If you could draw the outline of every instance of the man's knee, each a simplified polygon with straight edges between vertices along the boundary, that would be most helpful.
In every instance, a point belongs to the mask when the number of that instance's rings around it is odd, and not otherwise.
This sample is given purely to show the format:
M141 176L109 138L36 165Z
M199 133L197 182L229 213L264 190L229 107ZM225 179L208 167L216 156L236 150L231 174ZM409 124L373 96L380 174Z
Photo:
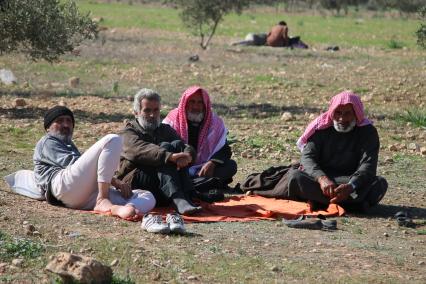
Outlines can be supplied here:
M304 175L300 170L296 169L289 169L288 175L288 179L289 183L294 183L294 182L298 183L306 177Z
M105 147L121 152L122 147L123 145L123 141L122 137L116 134L108 134L101 139L105 141Z
M236 161L235 161L231 159L227 162L227 171L228 171L230 176L232 177L233 176L237 173L237 169L238 169Z

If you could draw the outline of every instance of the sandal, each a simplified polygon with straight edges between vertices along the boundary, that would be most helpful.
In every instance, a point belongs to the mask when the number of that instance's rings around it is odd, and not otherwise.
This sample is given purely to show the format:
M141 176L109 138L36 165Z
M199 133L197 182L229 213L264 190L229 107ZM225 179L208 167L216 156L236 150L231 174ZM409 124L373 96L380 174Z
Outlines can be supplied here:
M407 211L398 211L394 216L399 226L406 227L415 228L416 226L416 224L415 224Z
M337 221L335 220L329 220L321 219L325 217L323 216L317 216L320 218L306 218L308 217L302 215L298 218L293 220L282 219L282 222L286 225L291 228L307 229L316 230L336 230L337 228Z

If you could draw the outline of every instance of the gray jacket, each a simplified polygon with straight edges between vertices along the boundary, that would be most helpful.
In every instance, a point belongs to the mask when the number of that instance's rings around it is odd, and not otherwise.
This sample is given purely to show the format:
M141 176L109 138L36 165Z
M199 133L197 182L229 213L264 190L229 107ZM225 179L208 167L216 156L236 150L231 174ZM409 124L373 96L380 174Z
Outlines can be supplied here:
M34 155L33 155L35 179L37 185L41 190L45 191L47 200L49 201L49 195L51 195L51 182L57 173L61 170L74 163L81 155L76 146L72 142L68 145L59 139L49 134L45 134L38 142L35 148Z

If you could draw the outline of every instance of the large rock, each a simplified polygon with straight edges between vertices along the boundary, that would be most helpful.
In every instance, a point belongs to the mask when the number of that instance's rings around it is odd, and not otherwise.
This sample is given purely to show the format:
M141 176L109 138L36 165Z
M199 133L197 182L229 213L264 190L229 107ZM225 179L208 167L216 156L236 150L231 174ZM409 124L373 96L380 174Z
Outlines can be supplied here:
M17 83L17 79L11 70L5 69L0 69L0 82L6 85L10 85L15 84Z
M46 270L57 274L61 277L64 282L68 282L91 283L110 283L112 279L112 269L109 267L99 262L92 258L68 253L66 252L61 252L54 256L53 256L51 261L46 265Z

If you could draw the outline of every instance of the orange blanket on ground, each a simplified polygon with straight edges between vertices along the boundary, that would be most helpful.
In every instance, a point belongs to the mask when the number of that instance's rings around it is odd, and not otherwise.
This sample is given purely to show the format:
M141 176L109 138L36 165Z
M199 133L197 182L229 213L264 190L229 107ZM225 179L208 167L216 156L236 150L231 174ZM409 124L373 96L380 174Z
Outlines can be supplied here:
M280 217L288 219L294 219L302 215L316 216L320 214L324 216L342 216L345 212L343 208L335 204L330 204L326 211L310 211L308 203L272 198L267 198L259 196L233 196L221 202L216 202L211 204L203 202L199 203L203 207L203 211L191 216L183 216L184 220L188 222L227 222L236 221L241 222L263 220L273 220ZM152 212L156 214L161 214L165 216L166 214L175 211L169 207L155 208ZM141 220L141 216L139 216L128 221L137 221ZM99 212L91 211L95 213Z

